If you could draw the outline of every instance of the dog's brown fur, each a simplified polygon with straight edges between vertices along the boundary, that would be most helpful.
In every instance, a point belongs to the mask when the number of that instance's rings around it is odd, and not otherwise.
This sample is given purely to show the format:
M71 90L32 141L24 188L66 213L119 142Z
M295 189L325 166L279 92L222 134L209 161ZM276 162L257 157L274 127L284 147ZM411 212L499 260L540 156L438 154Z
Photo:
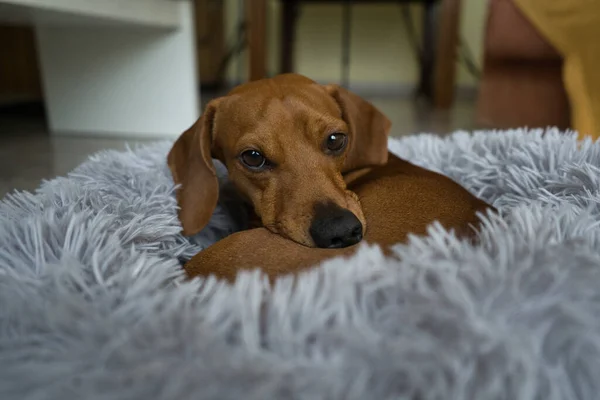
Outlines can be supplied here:
M461 235L471 235L479 222L475 213L491 207L448 178L395 157L387 152L387 137L390 126L389 120L368 102L336 85L320 85L300 75L286 74L274 78L249 83L236 88L226 96L210 102L201 118L177 140L167 158L175 181L183 186L178 193L183 234L190 235L197 233L207 224L218 199L218 183L211 157L217 158L227 166L230 179L251 204L263 227L236 233L220 241L196 255L184 266L189 276L212 275L233 280L239 270L259 267L272 278L282 274L295 272L331 257L352 254L358 246L336 249L317 249L308 231L316 204L333 203L352 212L363 225L364 241L380 244L385 250L390 245L404 241L409 233L424 234L427 226L436 220ZM274 167L264 172L250 172L240 164L239 154L247 149L258 149L273 162ZM322 148L325 137L334 132L347 133L349 140L347 148L339 157L325 154Z

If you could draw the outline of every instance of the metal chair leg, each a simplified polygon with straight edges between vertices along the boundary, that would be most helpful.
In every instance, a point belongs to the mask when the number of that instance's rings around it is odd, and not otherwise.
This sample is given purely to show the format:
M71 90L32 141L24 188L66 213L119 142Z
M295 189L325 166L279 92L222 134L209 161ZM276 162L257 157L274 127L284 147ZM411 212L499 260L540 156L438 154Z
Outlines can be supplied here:
M342 44L342 60L341 81L341 85L346 88L348 88L350 79L349 75L350 71L350 56L351 34L352 2L351 0L345 0L343 7Z

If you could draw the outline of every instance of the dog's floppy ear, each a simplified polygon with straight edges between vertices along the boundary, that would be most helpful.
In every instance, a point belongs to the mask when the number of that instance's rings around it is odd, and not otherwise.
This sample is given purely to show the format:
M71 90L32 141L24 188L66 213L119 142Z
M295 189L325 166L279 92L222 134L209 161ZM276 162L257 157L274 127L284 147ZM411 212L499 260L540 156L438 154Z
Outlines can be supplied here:
M342 117L349 128L349 147L346 156L343 173L365 167L382 165L387 162L388 155L387 140L391 124L388 118L370 103L353 93L338 85L331 84L324 86L326 90L336 101L341 109Z
M179 218L183 228L183 234L190 237L203 229L210 219L217 204L219 193L219 186L216 171L213 164L211 151L212 143L212 133L218 101L214 100L207 104L203 115L187 130L179 137L168 154L167 161L175 183L181 185L177 193L177 199L179 207Z

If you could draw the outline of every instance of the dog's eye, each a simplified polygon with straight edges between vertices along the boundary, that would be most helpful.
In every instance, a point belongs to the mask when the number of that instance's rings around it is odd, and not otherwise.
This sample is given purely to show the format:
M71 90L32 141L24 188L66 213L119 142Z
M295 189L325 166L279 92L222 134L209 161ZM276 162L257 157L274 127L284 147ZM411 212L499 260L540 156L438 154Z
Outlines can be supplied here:
M240 158L243 164L250 169L255 170L259 170L265 167L267 161L265 157L259 152L255 150L247 150L241 154Z
M342 133L333 133L328 136L326 140L325 146L328 151L333 153L337 153L343 150L347 143L347 136Z

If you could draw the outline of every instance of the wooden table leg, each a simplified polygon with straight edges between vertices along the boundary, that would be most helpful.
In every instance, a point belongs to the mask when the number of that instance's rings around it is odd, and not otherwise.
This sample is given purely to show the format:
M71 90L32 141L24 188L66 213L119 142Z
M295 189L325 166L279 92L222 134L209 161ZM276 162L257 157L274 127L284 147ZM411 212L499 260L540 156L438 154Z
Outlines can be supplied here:
M257 80L267 77L266 59L267 55L266 26L267 0L246 0L246 8L248 36L249 62L249 80Z
M435 41L434 33L436 29L434 16L435 12L436 4L435 0L425 0L423 8L422 47L420 57L420 62L419 81L417 93L423 96L429 101L433 101L433 76L435 61Z
M280 2L281 4L281 19L280 60L280 73L289 73L294 71L294 57L295 41L296 23L299 4L299 0L284 0Z
M459 46L460 24L461 0L442 0L441 7L440 21L439 25L434 80L434 108L447 109L451 107L453 103L455 92L457 51Z

